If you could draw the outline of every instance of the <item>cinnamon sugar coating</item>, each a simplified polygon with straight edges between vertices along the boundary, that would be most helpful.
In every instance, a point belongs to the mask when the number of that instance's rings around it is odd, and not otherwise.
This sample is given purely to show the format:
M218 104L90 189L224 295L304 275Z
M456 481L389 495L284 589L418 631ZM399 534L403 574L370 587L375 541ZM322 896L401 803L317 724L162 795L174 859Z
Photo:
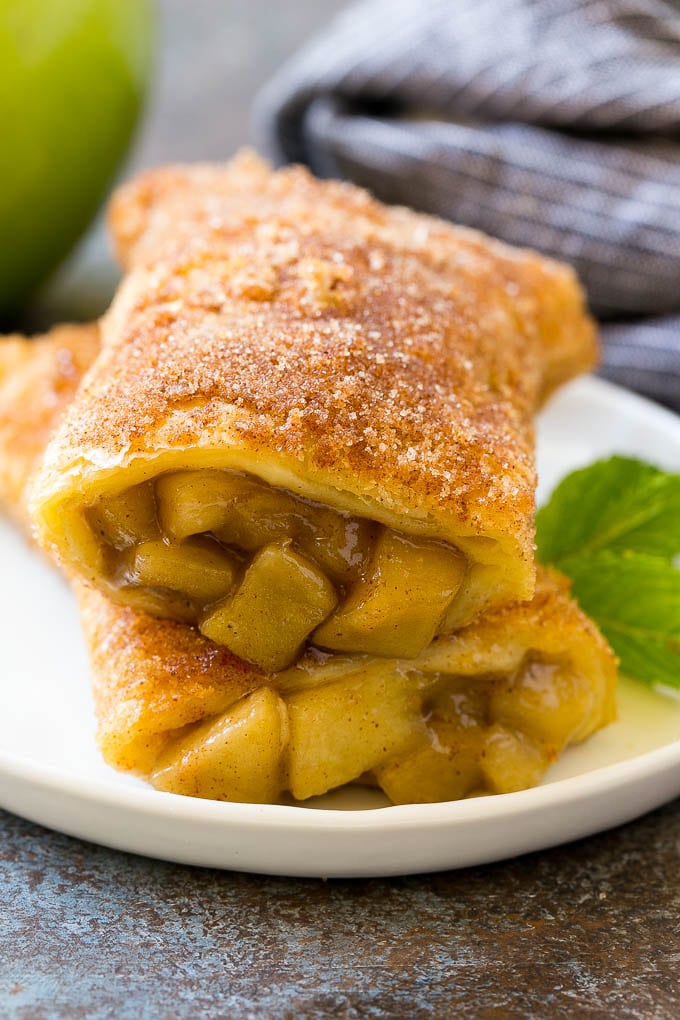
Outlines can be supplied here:
M235 700L264 681L261 675L226 651L203 638L194 628L155 619L144 614L116 606L95 590L76 581L75 589L91 666L100 748L108 761L120 768L138 770L152 763L159 748L160 734L222 711ZM16 335L0 338L0 508L10 513L25 533L31 532L26 503L26 488L40 461L50 435L70 403L84 375L100 349L98 324L59 326L46 335L31 339Z
M165 451L235 446L261 463L275 464L338 493L352 492L404 516L430 519L429 533L452 539L459 533L503 538L508 554L524 561L524 591L532 592L535 476L532 415L548 392L567 377L592 366L595 356L594 330L572 271L531 252L511 249L480 234L402 209L386 207L350 184L317 181L300 167L275 172L248 152L225 166L198 165L154 170L120 189L111 206L110 223L127 276L103 324L103 349L47 455L36 503L46 543L64 546L40 508L52 502L48 516L57 521L59 500L95 493L98 474Z
M107 762L118 768L148 775L160 753L182 728L215 716L259 686L277 686L277 678L260 673L200 635L194 628L116 605L94 589L76 581L75 587L91 666L99 746ZM528 652L567 660L576 673L592 681L593 707L572 739L580 739L614 717L615 659L600 633L569 596L568 582L553 571L539 570L536 594L530 602L506 605L489 612L451 637L437 640L410 668L482 678L506 670L511 672ZM99 345L97 326L61 328L46 337L30 341L17 337L0 340L0 500L26 526L25 501L17 480L27 483L49 434L73 396Z
M26 531L30 531L26 498L28 481L37 469L49 439L57 423L71 402L83 376L99 349L99 330L97 324L59 326L46 335L30 339L16 335L0 338L0 503Z
M91 587L76 582L75 589L90 663L99 748L107 762L118 769L148 773L168 737L183 727L220 713L238 699L266 682L267 678L223 648L202 637L195 628L168 620L161 620L130 608L118 606Z

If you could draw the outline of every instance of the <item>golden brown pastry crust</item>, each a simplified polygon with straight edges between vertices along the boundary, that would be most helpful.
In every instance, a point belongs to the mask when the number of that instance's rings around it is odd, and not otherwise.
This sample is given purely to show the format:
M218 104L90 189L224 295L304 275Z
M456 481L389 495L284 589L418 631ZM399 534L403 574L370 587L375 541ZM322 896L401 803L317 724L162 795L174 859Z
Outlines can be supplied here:
M488 611L473 623L447 638L438 638L414 663L416 668L467 675L501 672L515 669L529 650L554 660L568 659L580 675L594 679L599 677L600 709L591 718L592 728L574 737L581 740L595 729L613 720L616 716L615 693L617 674L617 662L612 650L598 628L571 597L569 580L555 569L539 566L537 573L536 591L531 601L507 605Z
M220 711L264 680L257 672L227 652L202 638L194 629L113 605L96 590L76 581L74 585L90 659L100 747L106 760L122 769L143 770L145 760L151 765L158 751L159 734ZM100 348L98 324L59 326L46 335L30 339L17 335L0 338L0 507L9 512L26 534L31 532L25 497L27 486L42 457L49 438Z
M105 759L114 767L149 775L158 756L184 727L219 714L240 698L264 685L285 687L292 671L277 677L263 675L201 636L193 627L151 617L141 612L114 605L101 593L81 583L74 584L91 664L99 746ZM450 638L436 640L426 653L404 667L425 673L485 677L515 670L529 651L558 661L568 659L575 672L591 679L593 696L592 707L571 739L580 740L615 717L616 660L599 632L569 596L568 582L555 572L540 569L536 594L531 602L504 606L488 613ZM49 433L75 391L98 347L97 328L93 327L65 327L32 342L16 337L0 341L0 502L11 505L17 519L25 524L25 504L16 479L28 479ZM555 757L561 748L542 748L546 760Z
M225 166L174 167L153 171L119 190L109 216L128 275L103 323L103 349L47 455L35 502L41 539L99 584L96 569L73 544L83 500L121 486L119 474L133 483L157 471L186 466L189 450L197 466L236 467L350 512L363 512L393 526L457 542L463 535L490 538L502 548L500 572L514 575L501 583L498 598L529 597L534 587L533 528L535 478L532 415L545 394L562 380L593 365L596 340L572 271L530 252L511 249L480 234L399 208L388 208L349 184L317 181L299 167L276 172L248 153Z
M48 441L58 421L72 400L84 374L100 348L98 324L57 326L49 334L31 339L16 334L0 339L0 502L28 534L30 530L26 503L27 483L38 467Z
M193 627L152 617L142 612L116 605L95 589L76 582L75 589L90 663L97 724L97 738L102 755L108 763L119 769L148 773L171 733L186 725L220 713L235 701L264 683L266 678L250 666L200 635Z

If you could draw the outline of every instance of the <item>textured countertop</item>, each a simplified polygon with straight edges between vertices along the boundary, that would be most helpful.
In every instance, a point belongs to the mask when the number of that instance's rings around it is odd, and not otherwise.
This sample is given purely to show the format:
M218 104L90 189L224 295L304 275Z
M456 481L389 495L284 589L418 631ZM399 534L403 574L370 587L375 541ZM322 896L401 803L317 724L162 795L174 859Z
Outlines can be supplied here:
M195 869L152 861L88 845L0 814L0 898L3 908L0 966L0 1016L15 1018L204 1018L432 1018L472 1017L618 1018L676 1018L680 1013L677 978L680 955L678 867L680 811L676 804L608 834L507 863L428 876L385 880L287 880Z
M503 864L429 876L387 880L319 881L288 880L193 869L139 858L79 842L0 812L0 1018L155 1018L385 1018L515 1017L676 1018L680 1013L677 975L680 969L680 802L629 825L598 837ZM247 138L247 110L253 93L281 59L343 3L338 0L302 0L278 5L217 0L160 0L164 44L157 87L127 171L167 159L226 157ZM116 279L99 224L26 317L28 326L99 313L107 303Z

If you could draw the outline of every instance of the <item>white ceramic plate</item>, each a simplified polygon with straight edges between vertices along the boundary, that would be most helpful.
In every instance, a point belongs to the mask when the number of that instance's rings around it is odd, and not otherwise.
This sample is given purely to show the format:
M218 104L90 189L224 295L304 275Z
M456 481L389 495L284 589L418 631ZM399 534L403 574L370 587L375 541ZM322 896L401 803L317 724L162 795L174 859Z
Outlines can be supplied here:
M117 848L178 862L274 874L308 876L366 876L421 872L482 863L552 846L625 822L680 794L680 702L628 683L622 686L619 721L581 746L568 751L536 790L434 805L386 806L370 791L346 790L301 807L226 804L185 798L150 790L142 783L106 768L96 751L85 661L75 610L66 587L54 573L20 542L10 527L0 522L0 559L7 582L0 589L0 805L20 815L69 834ZM680 470L680 418L606 383L588 377L564 389L543 414L539 429L539 461L543 496L567 471L614 452L638 455L669 469Z

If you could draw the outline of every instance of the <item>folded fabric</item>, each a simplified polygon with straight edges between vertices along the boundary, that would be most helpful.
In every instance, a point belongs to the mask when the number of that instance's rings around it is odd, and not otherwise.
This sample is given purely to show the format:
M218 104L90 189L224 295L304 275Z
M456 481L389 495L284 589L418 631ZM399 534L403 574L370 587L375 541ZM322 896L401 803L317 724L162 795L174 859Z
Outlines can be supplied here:
M680 141L680 5L669 0L370 0L354 5L275 76L256 105L255 128L261 142L278 161L306 161L318 175L351 178L385 200L402 203L473 226L515 244L526 245L570 261L586 285L592 308L605 321L603 375L680 408Z

